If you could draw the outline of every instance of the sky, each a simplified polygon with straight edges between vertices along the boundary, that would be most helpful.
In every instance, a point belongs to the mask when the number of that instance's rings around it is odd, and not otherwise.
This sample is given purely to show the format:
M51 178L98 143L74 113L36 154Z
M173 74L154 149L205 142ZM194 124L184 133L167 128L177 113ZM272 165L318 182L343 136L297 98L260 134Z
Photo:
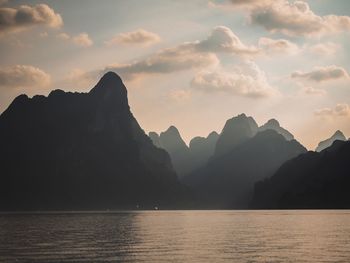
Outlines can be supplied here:
M172 125L176 126L187 143L195 136L206 136L212 131L221 132L226 120L241 113L252 116L260 126L272 118L277 119L283 127L292 132L297 140L309 149L314 149L319 142L329 137L337 130L341 130L346 136L350 136L350 16L350 0L311 0L307 1L267 0L157 0L129 1L105 0L98 1L88 0L34 1L0 0L0 112L4 111L16 96L23 94L31 96L37 94L48 95L52 89L61 89L67 91L88 92L105 72L112 70L121 76L127 88L131 109L144 131L162 132Z

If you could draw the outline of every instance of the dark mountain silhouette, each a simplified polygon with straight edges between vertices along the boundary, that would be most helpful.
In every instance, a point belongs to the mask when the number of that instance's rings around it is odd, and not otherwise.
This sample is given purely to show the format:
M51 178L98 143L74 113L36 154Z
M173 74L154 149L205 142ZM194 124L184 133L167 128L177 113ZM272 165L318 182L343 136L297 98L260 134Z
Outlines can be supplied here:
M340 141L336 140L331 146L320 152L308 152L288 161L280 167L276 173L269 179L260 182L256 184L254 198L252 204L252 208L272 208L276 209L313 208L350 208L350 174L349 170L350 156L350 141Z
M264 131L269 129L274 130L278 133L282 135L283 135L286 140L293 140L294 138L294 136L287 130L280 126L279 122L275 119L270 119L268 122L263 125L259 127L259 131Z
M141 207L162 206L173 206L182 201L186 191L180 184L172 167L168 154L163 150L155 147L136 121L129 109L126 89L118 75L110 72L103 76L96 86L88 93L74 93L57 90L51 92L48 97L35 96L31 99L24 95L18 96L0 117L0 180L0 210L43 210L66 209L105 209L134 207L138 203Z
M165 131L160 133L160 135L154 132L150 132L149 135L154 145L165 150L169 153L172 163L179 177L183 176L191 171L192 167L190 152L189 148L183 140L178 130L175 126L171 126Z
M243 132L237 134L244 140L226 153L212 158L208 161L207 165L197 170L183 179L185 183L194 189L198 197L201 202L201 206L207 208L246 208L251 200L254 184L257 181L270 176L286 161L306 151L304 147L295 140L287 141L284 137L273 130L268 130L257 133L253 138L247 138L247 136L242 136ZM243 119L243 126L238 126L240 131L248 130L250 135L252 131L247 121L247 118L240 115L239 122ZM231 139L227 138L227 141L238 142ZM255 123L251 118L248 122Z
M337 130L331 137L325 140L320 142L315 150L315 151L319 152L329 147L333 144L333 142L337 140L346 141L346 137L344 135L341 131Z
M223 155L229 152L235 147L251 138L256 134L258 130L258 126L255 121L252 117L247 117L244 113L239 115L226 121L225 125L218 139L215 150L215 156Z
M192 171L206 164L210 157L212 157L214 153L216 144L219 137L218 133L214 131L209 134L206 138L202 137L194 137L190 142L189 147L191 156L192 170Z

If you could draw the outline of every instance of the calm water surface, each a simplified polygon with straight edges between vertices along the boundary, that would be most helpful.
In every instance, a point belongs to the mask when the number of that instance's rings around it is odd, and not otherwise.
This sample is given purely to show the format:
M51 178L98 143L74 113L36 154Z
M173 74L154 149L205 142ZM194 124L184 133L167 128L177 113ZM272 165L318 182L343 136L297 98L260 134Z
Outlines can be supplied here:
M37 214L24 214L0 215L0 262L350 262L350 211L307 211L145 211L105 213Z

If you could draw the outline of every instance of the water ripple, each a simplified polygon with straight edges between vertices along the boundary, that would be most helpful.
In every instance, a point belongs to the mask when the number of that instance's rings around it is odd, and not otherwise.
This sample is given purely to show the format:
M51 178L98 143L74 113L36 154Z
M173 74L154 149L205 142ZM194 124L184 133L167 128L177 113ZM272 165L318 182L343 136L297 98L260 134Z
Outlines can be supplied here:
M334 262L350 262L350 211L303 211L138 211L132 212L45 214L0 214L0 262L146 262Z

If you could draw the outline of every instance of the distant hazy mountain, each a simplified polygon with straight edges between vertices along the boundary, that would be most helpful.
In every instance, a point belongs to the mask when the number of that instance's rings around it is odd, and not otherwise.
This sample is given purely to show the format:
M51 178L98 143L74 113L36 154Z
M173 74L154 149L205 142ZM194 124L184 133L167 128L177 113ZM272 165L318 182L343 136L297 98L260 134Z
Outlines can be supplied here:
M320 152L308 152L284 163L270 179L256 183L254 197L252 205L253 208L332 208L350 208L350 174L349 170L350 156L350 141L345 142L336 140L331 146Z
M279 122L275 119L270 119L269 121L260 127L259 126L259 131L264 131L269 129L274 130L278 133L284 136L286 140L293 140L294 138L294 136L287 130L280 126Z
M171 158L172 163L176 171L180 177L186 174L190 171L192 166L191 162L191 158L190 151L188 147L181 137L181 136L177 128L171 125L166 131L160 133L160 135L154 132L150 132L149 135L155 146L166 150L169 154Z
M325 140L320 142L317 147L315 151L319 152L325 149L333 144L333 142L337 140L346 141L346 137L344 135L341 131L337 130L331 137Z
M177 128L173 126L171 126L165 131L160 133L159 140L162 146L166 149L168 149L170 153L183 152L188 151L188 147L184 141L183 140Z
M287 141L284 137L273 130L268 130L257 133L253 138L246 138L249 136L243 136L243 131L248 131L251 135L256 125L251 129L249 123L256 123L253 119L241 115L236 119L232 119L227 122L223 131L233 122L239 121L230 127L239 127L240 133L233 133L231 136L238 134L243 141L227 152L218 156L216 155L209 160L208 164L183 179L186 184L193 188L201 201L201 205L206 208L246 208L251 200L254 184L257 181L270 176L286 161L302 153L306 152L306 149L295 140ZM227 132L225 135L226 141L233 142L239 142L228 137Z
M214 153L216 144L219 137L218 133L214 131L209 134L206 138L202 137L194 137L190 142L190 143L189 147L191 156L192 164L192 170L194 170L206 164L210 157L212 157Z
M159 136L156 132L149 132L149 136L152 142L156 147L161 148L162 148L161 145L160 141Z
M235 147L240 144L255 136L258 130L258 125L252 117L248 117L244 114L241 114L228 120L227 120L225 125L218 139L215 150L215 156L223 155L229 152Z
M0 114L0 210L44 210L67 209L91 209L134 208L137 204L141 207L162 206L170 207L183 199L184 188L179 184L168 155L164 150L155 147L136 121L129 109L127 91L120 78L114 73L110 72L105 74L95 87L88 93L66 93L60 90L52 91L48 97L36 96L30 99L25 95L18 96L4 113Z
M175 169L180 177L187 175L194 170L204 165L213 154L214 152L216 143L219 136L216 132L210 133L207 138L201 137L194 137L190 142L190 147L188 147L181 137L181 136L177 128L171 125L167 130L159 135L155 132L150 132L149 135L154 145L160 148L164 149L168 152L170 156Z

